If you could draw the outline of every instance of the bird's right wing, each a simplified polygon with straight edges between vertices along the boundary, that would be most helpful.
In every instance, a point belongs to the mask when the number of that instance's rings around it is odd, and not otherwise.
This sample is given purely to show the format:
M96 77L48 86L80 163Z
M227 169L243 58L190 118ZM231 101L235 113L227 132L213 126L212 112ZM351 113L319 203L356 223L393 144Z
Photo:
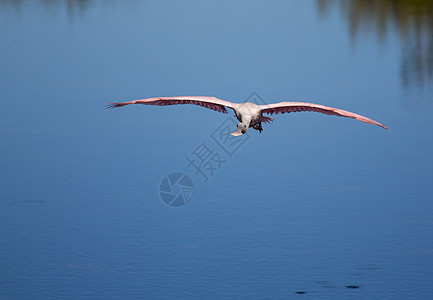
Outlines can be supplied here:
M217 111L223 113L227 113L226 108L233 108L235 104L231 102L216 98L217 97L191 96L181 96L179 97L160 97L143 99L120 103L109 103L106 107L110 109L120 107L131 104L136 104L153 105L162 106L182 104L192 104L197 105Z

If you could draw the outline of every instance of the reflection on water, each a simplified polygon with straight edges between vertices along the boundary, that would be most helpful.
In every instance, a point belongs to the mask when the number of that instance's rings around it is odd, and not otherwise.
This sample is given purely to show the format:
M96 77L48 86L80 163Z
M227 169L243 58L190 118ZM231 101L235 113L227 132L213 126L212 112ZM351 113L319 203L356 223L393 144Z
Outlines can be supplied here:
M351 1L339 0L316 0L317 6L321 15L327 15L331 10L338 9L342 12L353 40L363 31L372 32L377 36L380 43L385 42L387 34L390 30L396 32L402 44L401 71L402 84L406 87L417 85L431 84L433 77L433 1L429 0L355 0ZM107 4L112 4L117 1L77 0L67 0L63 1L49 0L39 0L33 2L50 11L66 10L70 16L81 13L91 6L98 3ZM23 5L30 3L24 0L0 0L0 12L7 13L11 11L20 11Z
M367 31L374 32L378 37L381 43L385 41L388 32L391 28L396 32L402 44L401 76L403 85L407 87L415 84L420 86L431 83L433 78L433 1L429 0L357 0L350 1L337 0L317 0L317 5L319 10L322 15L327 15L330 9L338 7L341 11L348 24L351 36L354 41L360 31Z
M76 13L83 12L91 3L96 1L82 0L67 0L63 1L51 0L40 0L32 2L38 4L42 6L46 9L50 11L57 9L62 9L66 8L69 15L73 15ZM24 0L0 0L0 11L4 11L7 12L11 10L18 11L22 8L22 6L28 2ZM108 0L103 2L109 2Z

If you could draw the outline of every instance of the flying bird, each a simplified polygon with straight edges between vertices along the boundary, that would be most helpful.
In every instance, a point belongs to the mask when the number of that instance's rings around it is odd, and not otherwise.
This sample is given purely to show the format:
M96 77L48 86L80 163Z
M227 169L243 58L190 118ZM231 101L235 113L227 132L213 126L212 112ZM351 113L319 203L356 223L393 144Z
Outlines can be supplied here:
M274 114L307 111L312 111L330 115L340 116L352 118L363 122L379 126L388 130L387 127L373 120L363 116L347 111L322 105L303 102L282 102L264 105L258 105L250 102L238 103L234 103L214 97L194 96L182 96L180 97L160 97L143 99L120 103L109 103L106 107L111 109L132 104L138 104L164 106L182 104L192 104L197 105L223 113L228 113L227 108L233 109L235 115L240 122L237 126L237 130L230 133L234 136L239 136L246 133L250 127L261 132L263 131L262 123L274 122L274 119L263 114L273 115Z

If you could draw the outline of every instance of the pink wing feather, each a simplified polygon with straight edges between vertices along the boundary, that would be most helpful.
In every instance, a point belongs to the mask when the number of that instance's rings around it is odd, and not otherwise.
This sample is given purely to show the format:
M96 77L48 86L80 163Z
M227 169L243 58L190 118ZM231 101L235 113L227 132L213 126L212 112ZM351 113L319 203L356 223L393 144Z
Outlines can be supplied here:
M286 113L306 111L312 111L319 112L325 114L352 118L363 122L379 126L388 130L390 130L382 124L366 117L347 111L339 109L316 104L301 102L282 102L266 105L261 105L262 109L262 113L273 114Z
M109 103L106 107L110 109L120 107L131 104L136 104L153 105L162 106L182 104L192 104L202 106L223 113L227 113L226 107L233 108L233 103L213 97L193 96L183 96L179 97L165 97L149 98L120 103Z

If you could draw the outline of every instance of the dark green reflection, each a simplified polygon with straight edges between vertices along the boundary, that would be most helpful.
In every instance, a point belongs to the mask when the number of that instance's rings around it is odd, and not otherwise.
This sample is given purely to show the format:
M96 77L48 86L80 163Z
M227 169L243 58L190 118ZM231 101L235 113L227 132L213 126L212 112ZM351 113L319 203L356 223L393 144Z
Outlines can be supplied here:
M51 11L52 10L60 8L63 9L65 6L69 15L73 15L75 13L84 11L93 1L89 0L36 0L38 1L33 1L47 9ZM27 0L0 0L0 9L4 11L9 10L18 10L25 4L31 2Z
M326 15L331 9L336 8L341 10L349 28L352 39L356 40L357 34L362 31L374 32L378 37L380 42L384 42L388 31L391 29L395 30L402 44L402 50L401 73L402 82L405 87L416 84L421 86L432 82L433 76L433 0L350 0L317 0L317 5L319 10L322 15Z

